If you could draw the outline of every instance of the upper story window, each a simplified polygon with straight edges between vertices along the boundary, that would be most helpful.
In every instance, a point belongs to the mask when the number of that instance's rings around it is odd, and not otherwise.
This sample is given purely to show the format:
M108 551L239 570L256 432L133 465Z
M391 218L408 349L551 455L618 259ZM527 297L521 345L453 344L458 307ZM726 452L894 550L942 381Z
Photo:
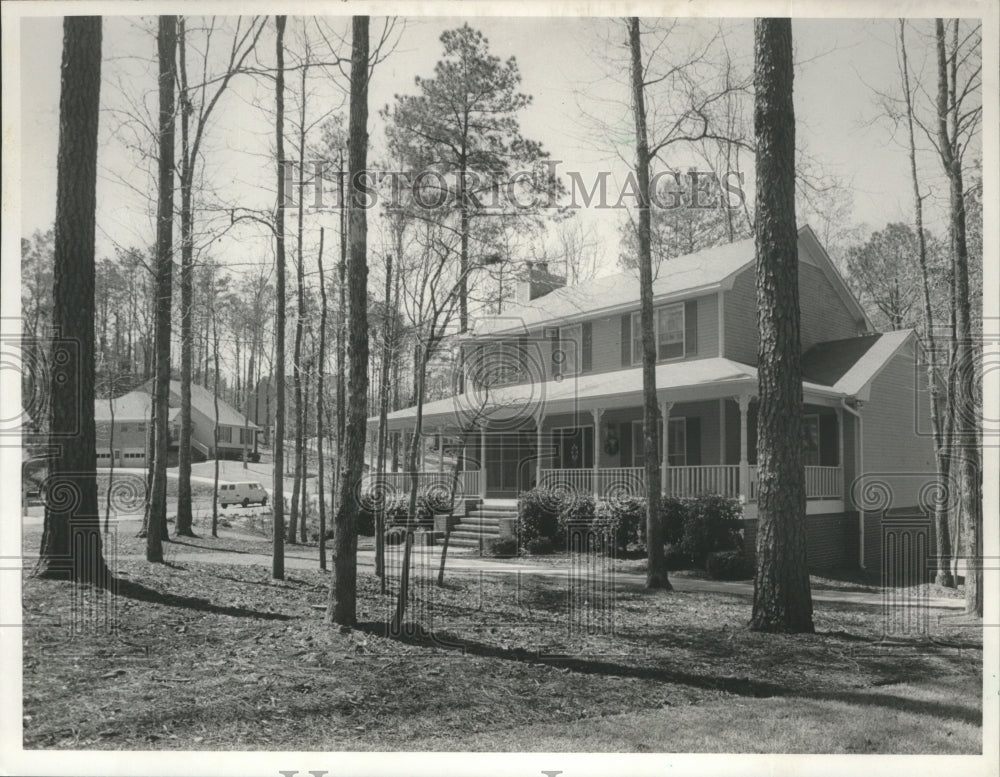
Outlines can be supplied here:
M582 363L583 331L581 324L561 327L559 331L560 349L562 353L562 363L559 368L562 375L576 375L582 370Z
M654 313L654 333L656 341L657 362L682 358L685 354L685 303L679 302L655 308ZM633 312L631 326L632 334L632 365L639 365L642 360L642 333L640 312Z

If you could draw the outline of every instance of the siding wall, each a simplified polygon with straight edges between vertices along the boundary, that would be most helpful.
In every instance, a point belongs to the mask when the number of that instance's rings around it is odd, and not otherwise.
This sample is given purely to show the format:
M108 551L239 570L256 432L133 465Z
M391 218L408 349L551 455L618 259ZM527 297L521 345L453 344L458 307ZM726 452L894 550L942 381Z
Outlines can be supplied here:
M607 410L602 414L598 453L598 460L600 468L632 467L631 445L622 438L622 425L642 420L643 412L641 407ZM720 438L718 402L714 400L695 402L675 403L671 410L671 418L700 418L701 463L707 465L719 464ZM573 426L592 426L593 420L590 411L577 414L563 414L546 416L543 423L543 434L547 434L556 427ZM609 424L613 425L619 440L619 451L611 456L604 449Z
M890 499L886 509L918 507L921 489L937 479L932 436L917 431L929 429L929 403L923 373L917 374L914 362L914 350L912 346L901 350L872 383L870 399L863 408L863 461L866 486L871 489L875 483L886 489Z
M812 264L800 261L799 272L800 338L803 351L820 342L858 336L860 322L855 320L822 270ZM756 365L758 341L755 302L756 296L754 267L748 267L734 279L733 288L725 294L724 304L725 332L725 356L734 360Z
M592 327L592 368L587 374L603 373L622 369L621 313L588 319ZM697 302L697 353L688 358L693 359L715 357L719 355L718 340L718 302L715 293L694 298ZM551 344L546 334L546 328L539 328L528 332L529 359L544 370L545 379L550 380L554 377L551 356ZM516 342L517 338L513 336L512 341Z

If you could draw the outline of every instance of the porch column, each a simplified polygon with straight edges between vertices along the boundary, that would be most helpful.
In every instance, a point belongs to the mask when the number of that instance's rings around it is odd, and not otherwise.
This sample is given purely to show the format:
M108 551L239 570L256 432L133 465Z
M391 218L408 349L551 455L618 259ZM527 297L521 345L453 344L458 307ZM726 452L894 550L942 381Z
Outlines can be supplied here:
M841 407L835 408L838 430L838 466L840 474L839 479L840 498L844 499L844 435L843 412Z
M536 418L536 487L540 485L542 480L542 474L543 464L542 460L543 440L543 424L544 416L539 412Z
M750 498L749 480L748 443L747 420L749 404L749 395L740 395L736 398L740 413L740 450L739 473L739 493L744 503L748 503Z
M443 456L444 452L443 448L444 442L444 434L442 429L439 425L437 434L438 436L438 446L439 466L438 470L439 474L444 474L444 465Z
M486 425L484 421L480 426L480 496L483 501L486 497L486 474L487 470L486 463L486 438L485 429Z
M599 465L600 449L600 424L604 411L602 408L593 408L592 413L594 427L593 472L593 482L592 486L595 500L600 498L599 477L599 473L600 469Z
M662 436L661 445L662 449L661 458L661 494L668 495L668 489L669 445L668 424L671 411L674 403L665 401L661 403L662 426Z
M726 415L726 402L725 398L718 399L719 415L719 446L720 450L719 461L720 465L726 465L726 427L725 423Z

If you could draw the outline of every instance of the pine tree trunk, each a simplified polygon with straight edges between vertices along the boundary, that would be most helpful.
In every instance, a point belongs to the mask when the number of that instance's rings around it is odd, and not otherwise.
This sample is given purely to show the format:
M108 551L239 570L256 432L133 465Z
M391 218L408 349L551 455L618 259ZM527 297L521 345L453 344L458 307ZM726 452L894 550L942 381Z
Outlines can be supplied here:
M36 574L41 577L72 580L102 586L110 585L111 577L104 560L100 528L96 475L95 381L94 358L96 163L100 99L102 24L101 17L68 17L64 19L57 168L57 192L53 278L53 323L57 336L53 349L54 364L65 358L66 370L53 370L50 383L50 440L58 455L50 459L46 490L44 526Z
M176 16L160 16L159 21L158 48L159 52L159 184L157 218L157 270L155 324L156 329L154 467L146 553L147 561L163 562L162 542L167 536L166 468L169 444L169 404L173 233L174 119L174 88L176 77Z
M285 250L284 215L281 206L285 201L284 182L284 52L283 41L286 22L286 16L275 16L276 32L276 128L275 135L276 147L277 201L279 206L275 218L276 276L276 333L275 358L276 388L275 433L272 447L273 457L273 481L272 578L284 580L284 483L285 379Z
M758 514L757 557L751 628L762 631L813 632L811 596L807 569L805 523L806 500L802 446L803 422L799 324L797 234L795 215L795 131L793 101L793 64L791 23L789 19L755 19L755 115L757 195L756 233L759 407L758 412Z
M327 621L352 627L356 622L357 528L358 501L352 497L360 492L366 429L366 408L368 388L368 356L366 211L364 207L364 192L354 184L366 170L368 137L367 128L368 111L369 19L365 15L352 18L352 49L349 132L350 210L350 256L348 269L349 343L348 403L344 440L344 461L342 465L341 492L334 527L334 573L330 588Z
M639 191L638 237L639 251L638 262L640 274L640 314L642 334L643 419L646 492L647 496L647 588L671 590L667 572L660 515L661 489L661 468L658 430L661 424L655 370L657 357L655 339L652 283L651 218L649 203L650 159L645 109L641 41L638 17L630 17L628 21L631 59L631 76L632 98L636 135L636 169Z

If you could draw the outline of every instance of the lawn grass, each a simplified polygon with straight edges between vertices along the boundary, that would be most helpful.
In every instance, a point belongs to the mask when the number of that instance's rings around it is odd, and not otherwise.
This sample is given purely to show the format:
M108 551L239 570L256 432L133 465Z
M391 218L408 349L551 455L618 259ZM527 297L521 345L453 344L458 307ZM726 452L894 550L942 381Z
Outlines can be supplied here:
M292 570L285 581L272 581L266 567L215 563L220 556L266 550L266 542L245 536L167 546L185 553L169 565L146 565L140 541L126 532L119 537L115 633L71 633L74 613L84 613L83 626L103 623L93 606L110 602L95 591L80 596L66 583L24 578L24 743L26 748L286 750L405 750L977 753L981 746L981 627L960 621L935 626L935 639L881 640L879 607L842 603L817 604L815 635L765 635L747 631L747 597L713 593L648 593L636 587L620 589L611 601L595 588L585 589L570 612L563 577L478 575L452 570L443 589L428 583L435 569L417 569L410 610L422 627L405 638L388 637L384 626L395 600L382 594L369 568L361 567L358 596L359 628L347 631L322 624L328 577L317 570ZM606 629L587 629L586 614ZM25 547L37 547L37 537L25 535Z

